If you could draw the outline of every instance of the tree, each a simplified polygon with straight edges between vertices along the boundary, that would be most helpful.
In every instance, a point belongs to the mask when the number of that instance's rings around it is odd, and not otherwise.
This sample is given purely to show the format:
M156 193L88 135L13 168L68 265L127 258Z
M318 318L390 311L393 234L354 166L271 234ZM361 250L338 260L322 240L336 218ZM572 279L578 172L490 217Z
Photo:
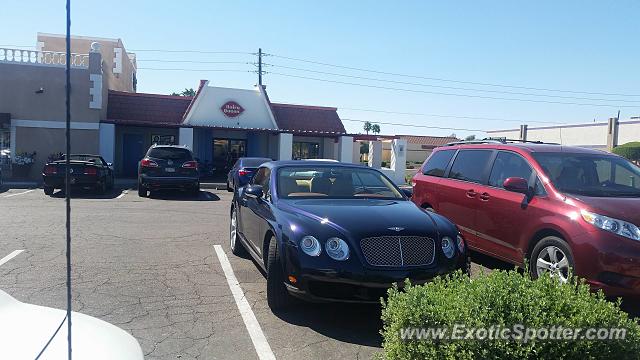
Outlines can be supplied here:
M364 124L363 128L368 136L369 133L372 129L372 124L368 121L367 120Z
M474 135L470 135L466 137L465 140L466 141L472 141L476 139L476 136Z
M196 91L192 88L185 88L182 92L178 93L174 92L170 95L174 96L179 96L192 97L196 95Z
M375 134L379 134L381 130L379 124L373 124L371 127L371 131Z

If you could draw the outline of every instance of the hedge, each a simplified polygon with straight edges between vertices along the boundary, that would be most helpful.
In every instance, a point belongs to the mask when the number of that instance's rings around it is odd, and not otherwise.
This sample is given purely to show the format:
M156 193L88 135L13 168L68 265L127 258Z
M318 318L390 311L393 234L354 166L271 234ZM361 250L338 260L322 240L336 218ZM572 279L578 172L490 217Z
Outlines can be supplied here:
M618 155L626 158L632 161L636 161L640 160L640 142L630 142L614 148L612 152Z
M526 273L512 271L496 271L471 279L460 272L420 286L407 285L402 291L395 288L389 290L388 299L382 301L383 339L383 353L378 356L387 359L539 359L544 358L567 359L640 359L640 326L620 309L620 302L608 302L602 293L592 293L588 286L574 279L567 284L560 284L556 279L545 276L533 281ZM510 328L517 324L521 324L533 330L556 325L565 328L617 328L626 329L626 340L534 340L526 341L522 339L466 340L407 340L401 338L402 329L408 329L445 327L450 330L458 326L469 328Z

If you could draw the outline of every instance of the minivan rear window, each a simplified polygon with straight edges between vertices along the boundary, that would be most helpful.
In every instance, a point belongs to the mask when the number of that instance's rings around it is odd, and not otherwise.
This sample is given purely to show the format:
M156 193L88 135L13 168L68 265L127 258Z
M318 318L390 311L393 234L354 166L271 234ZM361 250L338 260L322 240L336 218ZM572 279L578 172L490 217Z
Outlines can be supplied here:
M447 166L455 153L455 150L443 150L434 152L429 158L426 163L423 170L423 174L426 175L439 177L443 177Z
M492 150L460 150L453 163L449 176L450 178L472 182L481 183L483 178L484 172L492 154Z
M159 159L184 160L191 160L191 152L186 149L164 147L166 148L154 148L150 149L147 155L149 157Z

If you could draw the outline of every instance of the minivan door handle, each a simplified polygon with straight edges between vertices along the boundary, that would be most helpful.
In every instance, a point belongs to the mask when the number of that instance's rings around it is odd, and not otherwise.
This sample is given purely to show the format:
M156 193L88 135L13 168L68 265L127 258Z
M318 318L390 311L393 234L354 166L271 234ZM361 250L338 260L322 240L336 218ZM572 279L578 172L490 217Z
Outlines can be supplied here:
M485 192L483 193L479 196L479 199L482 201L488 201L490 199L490 195L486 192Z
M474 198L477 194L477 192L476 192L472 189L471 189L466 192L467 197L472 198Z

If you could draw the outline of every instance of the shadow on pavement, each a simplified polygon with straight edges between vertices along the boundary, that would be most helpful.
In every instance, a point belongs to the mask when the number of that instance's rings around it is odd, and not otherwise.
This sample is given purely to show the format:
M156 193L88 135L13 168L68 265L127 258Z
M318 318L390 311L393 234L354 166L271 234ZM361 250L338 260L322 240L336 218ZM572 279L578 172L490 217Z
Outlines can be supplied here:
M160 190L156 191L149 192L149 198L156 200L179 201L217 201L221 199L215 194L211 192L207 191L200 191L197 196L185 191L165 190Z
M382 337L379 332L383 324L381 318L381 306L374 304L311 303L299 301L296 305L289 309L275 313L278 318L291 324L306 327L323 335L343 342L381 348Z
M70 197L74 199L113 199L117 197L122 194L125 189L116 187L110 190L103 194L98 194L95 190L79 189L72 189L71 192ZM65 192L62 190L56 190L50 197L57 198L65 198ZM36 191L43 191L41 188Z

